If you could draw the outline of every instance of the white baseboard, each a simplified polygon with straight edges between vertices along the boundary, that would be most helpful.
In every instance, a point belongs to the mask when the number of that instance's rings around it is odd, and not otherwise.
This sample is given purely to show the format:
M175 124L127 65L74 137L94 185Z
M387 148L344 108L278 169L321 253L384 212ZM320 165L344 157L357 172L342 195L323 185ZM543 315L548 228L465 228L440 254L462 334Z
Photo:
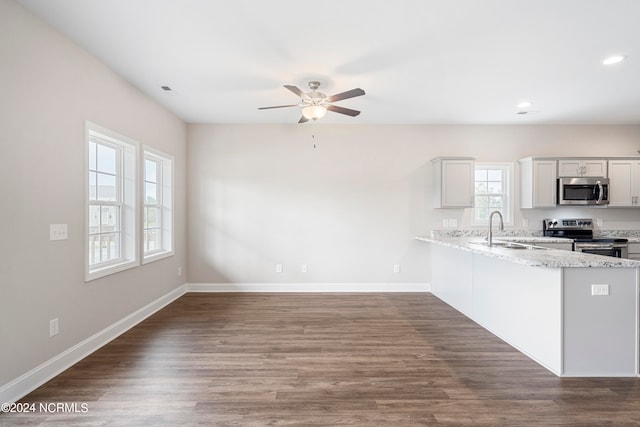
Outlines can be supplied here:
M298 293L307 292L320 292L333 293L346 292L350 293L361 292L430 292L430 283L189 283L186 284L188 292L275 292L294 292Z
M15 402L81 360L97 350L186 293L187 289L186 285L182 285L138 310L70 348L8 383L0 387L0 402Z
M346 292L430 292L431 286L427 283L192 283L183 285L177 288L113 324L52 358L10 382L0 387L0 402L15 402L81 360L188 292L329 292L333 293Z

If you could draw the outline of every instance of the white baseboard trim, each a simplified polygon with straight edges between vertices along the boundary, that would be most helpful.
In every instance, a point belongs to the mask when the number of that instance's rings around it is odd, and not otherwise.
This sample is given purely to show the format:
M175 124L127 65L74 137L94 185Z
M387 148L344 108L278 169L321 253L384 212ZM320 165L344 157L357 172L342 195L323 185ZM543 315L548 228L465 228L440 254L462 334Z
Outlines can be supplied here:
M333 293L346 292L350 293L363 292L430 292L431 288L430 283L189 283L186 284L188 292L267 292L290 292L301 293L306 292Z
M0 402L15 402L81 360L119 336L180 297L187 292L187 286L183 285L177 288L97 333L61 353L10 382L0 387Z

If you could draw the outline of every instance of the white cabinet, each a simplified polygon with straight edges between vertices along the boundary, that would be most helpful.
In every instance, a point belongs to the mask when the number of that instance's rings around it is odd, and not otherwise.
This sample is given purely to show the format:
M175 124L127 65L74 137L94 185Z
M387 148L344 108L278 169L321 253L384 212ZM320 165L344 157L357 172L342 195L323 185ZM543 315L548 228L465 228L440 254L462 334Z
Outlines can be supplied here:
M640 261L640 243L629 243L628 248L628 257L629 259L638 260Z
M520 204L521 208L541 208L556 207L557 167L557 161L550 159L539 159L531 158L520 159Z
M572 242L562 243L555 242L551 243L541 243L535 242L537 243L532 243L536 246L539 246L548 248L553 249L557 249L571 251L573 250L573 244Z
M462 208L473 207L474 195L474 183L475 159L471 157L439 157L432 160L433 167L434 203L434 208Z
M607 159L560 159L558 162L558 177L607 177Z
M609 161L609 172L610 188L609 193L610 207L636 207L640 206L640 159L636 158L632 159L618 159Z

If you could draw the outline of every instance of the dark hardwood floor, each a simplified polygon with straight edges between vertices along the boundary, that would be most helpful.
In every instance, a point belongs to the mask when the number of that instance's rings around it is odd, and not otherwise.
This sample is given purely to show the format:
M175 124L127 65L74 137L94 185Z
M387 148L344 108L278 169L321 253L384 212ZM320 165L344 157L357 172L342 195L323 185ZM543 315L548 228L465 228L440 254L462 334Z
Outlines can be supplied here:
M74 402L87 404L87 413L0 414L0 425L213 425L218 426L313 425L402 426L407 425L606 426L640 425L640 378L560 379L429 294L188 294L25 397L22 402Z

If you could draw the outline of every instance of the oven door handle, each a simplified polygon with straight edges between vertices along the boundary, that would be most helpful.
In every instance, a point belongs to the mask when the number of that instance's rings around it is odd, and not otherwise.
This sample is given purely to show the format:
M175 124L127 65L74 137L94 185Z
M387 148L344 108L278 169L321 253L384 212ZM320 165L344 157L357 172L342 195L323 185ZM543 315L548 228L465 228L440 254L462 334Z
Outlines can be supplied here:
M604 193L604 189L602 184L599 180L595 182L598 187L598 197L596 201L596 204L601 204L603 200Z

